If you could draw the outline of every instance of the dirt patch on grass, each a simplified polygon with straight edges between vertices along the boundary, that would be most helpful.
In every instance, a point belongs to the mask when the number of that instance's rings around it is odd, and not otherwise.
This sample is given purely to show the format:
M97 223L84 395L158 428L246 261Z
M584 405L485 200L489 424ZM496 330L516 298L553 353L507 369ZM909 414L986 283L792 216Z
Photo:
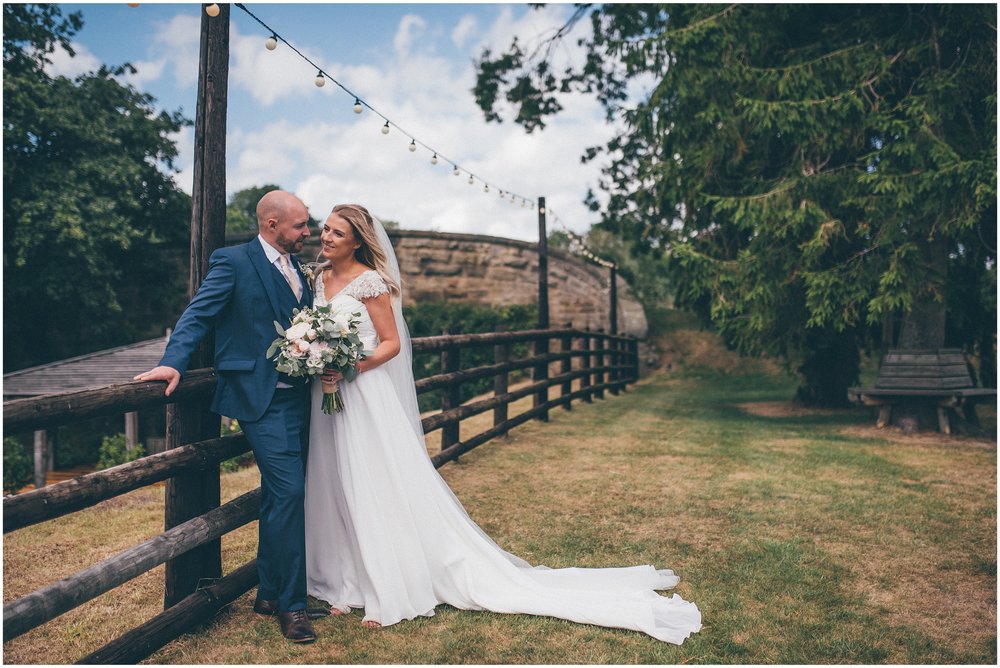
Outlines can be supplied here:
M907 433L898 427L888 426L881 428L876 427L873 420L872 424L864 425L852 425L841 429L840 433L852 438L879 439L911 447L924 448L936 448L945 447L961 449L996 450L997 446L996 438L976 437L957 435L948 435L938 432L929 432Z
M826 416L842 414L842 409L828 409L805 406L791 401L773 401L771 402L746 402L732 405L747 414L770 418L779 418L813 416Z

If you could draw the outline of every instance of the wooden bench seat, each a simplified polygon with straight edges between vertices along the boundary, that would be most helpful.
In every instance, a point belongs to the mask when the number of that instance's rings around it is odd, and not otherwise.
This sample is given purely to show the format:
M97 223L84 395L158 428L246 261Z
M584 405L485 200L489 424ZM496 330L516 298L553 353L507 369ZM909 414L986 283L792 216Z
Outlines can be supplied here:
M936 406L939 430L947 434L951 433L951 413L978 425L974 407L976 403L996 395L996 389L974 387L963 353L960 349L908 350L895 349L887 352L883 358L874 388L853 387L848 389L848 400L862 405L879 407L877 425L880 429L890 423L892 407L904 403L924 403Z

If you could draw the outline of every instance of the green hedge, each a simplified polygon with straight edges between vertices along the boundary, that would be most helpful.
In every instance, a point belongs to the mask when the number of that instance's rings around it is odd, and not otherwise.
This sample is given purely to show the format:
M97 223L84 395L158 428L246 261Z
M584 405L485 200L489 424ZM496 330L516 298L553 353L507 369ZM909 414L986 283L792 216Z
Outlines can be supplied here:
M13 494L32 480L34 467L33 455L21 441L12 437L4 437L3 442L3 485L5 494Z
M130 452L127 448L125 434L121 433L111 436L103 436L99 451L99 456L96 469L102 470L141 458L145 455L145 447L141 444L137 444Z
M537 305L514 305L495 307L470 303L429 302L404 306L404 314L412 338L441 335L445 330L452 334L486 333L495 331L497 325L506 325L509 330L531 329L537 326ZM494 359L493 345L463 349L460 354L460 368L470 368L492 364ZM414 354L414 375L417 380L440 373L440 353ZM485 378L462 384L460 397L463 402L492 388L493 378ZM440 394L436 390L419 396L420 411L440 409ZM524 357L530 353L530 343L512 345L511 357ZM512 374L512 380L516 380L527 372L521 371Z

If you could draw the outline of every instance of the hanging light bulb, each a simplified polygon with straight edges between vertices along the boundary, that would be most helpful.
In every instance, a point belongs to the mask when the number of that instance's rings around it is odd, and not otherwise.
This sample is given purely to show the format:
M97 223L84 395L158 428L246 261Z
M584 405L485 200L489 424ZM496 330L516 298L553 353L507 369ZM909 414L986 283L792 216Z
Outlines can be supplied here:
M356 114L358 114L362 113L362 106L360 100L356 97L353 109Z
M472 175L470 174L468 181L468 182L471 186L474 182L474 179Z
M317 74L315 81L315 85L321 89L325 84L326 80L321 71L320 70Z
M489 191L489 185L487 184L485 185L484 186L484 192L488 193Z
M213 3L205 7L205 11L207 15L214 18L218 16L220 12L220 8L218 4Z
M278 41L276 35L272 34L272 36L268 38L265 42L265 46L267 50L272 51L276 49Z
M411 143L409 146L409 150L411 153L416 151L417 147L415 143L415 140L411 139Z
M512 193L511 195L510 202L513 204L515 201L515 197Z
M384 125L381 129L382 134L386 135L388 134L390 129L388 121L386 121Z
M436 165L438 162L438 158L435 152L431 159L431 163L432 165Z
M460 175L460 171L455 164L454 166L453 164L453 175L458 176Z
M504 194L502 190L503 189L499 190L499 197L502 198L503 198Z

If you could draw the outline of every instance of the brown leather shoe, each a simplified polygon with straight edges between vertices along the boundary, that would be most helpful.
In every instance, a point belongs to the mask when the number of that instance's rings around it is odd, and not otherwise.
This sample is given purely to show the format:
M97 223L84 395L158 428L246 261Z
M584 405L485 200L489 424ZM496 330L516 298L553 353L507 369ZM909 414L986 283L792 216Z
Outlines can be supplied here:
M282 634L287 639L296 643L309 643L316 640L316 634L309 620L305 610L290 611L279 611L277 615Z
M279 612L277 600L263 599L259 599L254 602L253 611L258 614L268 616L273 616ZM318 619L330 615L331 611L325 608L307 608L306 612L309 619Z

